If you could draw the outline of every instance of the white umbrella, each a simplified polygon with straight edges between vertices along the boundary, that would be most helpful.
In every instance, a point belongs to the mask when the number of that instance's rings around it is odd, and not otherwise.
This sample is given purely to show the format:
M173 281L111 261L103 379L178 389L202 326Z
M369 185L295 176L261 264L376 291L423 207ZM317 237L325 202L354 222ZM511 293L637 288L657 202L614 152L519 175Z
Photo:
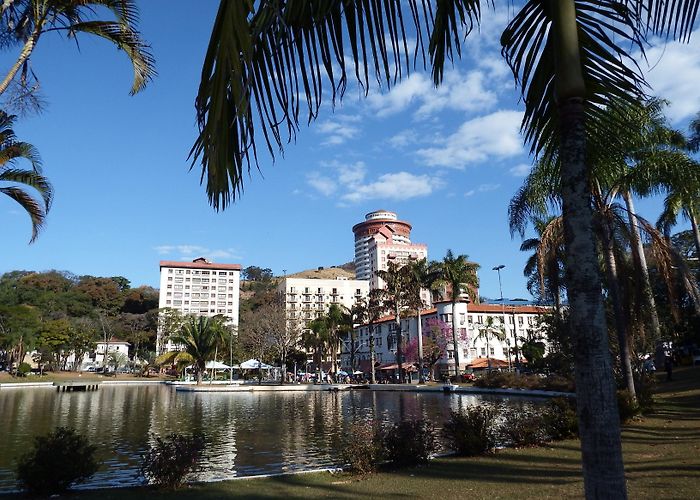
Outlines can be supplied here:
M220 362L216 361L208 361L206 364L206 369L222 370L226 370L230 368L229 366Z
M361 375L365 372L359 371L361 370L357 370L353 372L353 375Z
M250 359L240 364L240 369L264 369L268 370L274 368L270 365L266 364L254 359Z

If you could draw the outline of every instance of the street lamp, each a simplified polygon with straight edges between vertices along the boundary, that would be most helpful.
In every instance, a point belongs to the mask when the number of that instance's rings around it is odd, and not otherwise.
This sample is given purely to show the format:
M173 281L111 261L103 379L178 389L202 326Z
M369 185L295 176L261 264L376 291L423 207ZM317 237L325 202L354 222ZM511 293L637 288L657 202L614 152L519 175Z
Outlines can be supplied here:
M501 269L503 269L507 266L503 265L499 265L492 268L492 270L497 271L499 280L499 285L500 299L502 307L504 322L505 324L505 307L502 290L501 273ZM515 313L513 313L513 331L514 337L515 359L516 370L519 372L520 368L518 343L517 342L517 333L515 321Z
M499 265L497 266L492 268L492 270L497 271L498 275L499 283L500 299L502 304L503 302L502 286L501 279L501 272L500 274L501 269L505 268L507 266L503 265Z

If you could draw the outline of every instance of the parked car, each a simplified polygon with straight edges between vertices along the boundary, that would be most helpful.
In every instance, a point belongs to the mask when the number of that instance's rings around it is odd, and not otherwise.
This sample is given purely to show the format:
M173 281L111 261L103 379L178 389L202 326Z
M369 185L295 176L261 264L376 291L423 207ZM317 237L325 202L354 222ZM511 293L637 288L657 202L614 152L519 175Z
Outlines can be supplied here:
M692 360L693 366L697 366L700 365L700 349L696 348L692 350Z

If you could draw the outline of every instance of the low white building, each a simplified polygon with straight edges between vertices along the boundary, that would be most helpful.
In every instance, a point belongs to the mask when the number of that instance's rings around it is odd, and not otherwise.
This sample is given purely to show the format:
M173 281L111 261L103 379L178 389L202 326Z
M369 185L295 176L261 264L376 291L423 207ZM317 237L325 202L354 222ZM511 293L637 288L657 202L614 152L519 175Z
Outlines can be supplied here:
M462 300L455 305L458 316L458 343L460 367L461 371L487 357L487 349L489 358L515 364L514 354L516 339L527 338L537 335L537 318L549 312L550 308L528 305L521 306L485 304L468 304L466 300ZM435 307L421 312L423 338L437 328L442 327L443 332L438 333L448 338L445 351L434 367L435 374L454 374L455 366L454 346L452 340L452 303L448 301L435 302ZM374 334L375 362L381 366L396 364L395 316L385 316L372 325ZM369 349L370 331L368 324L355 328L355 367L350 367L350 344L346 341L342 350L341 365L346 371L359 369L368 374L370 367L370 353ZM418 337L417 319L416 315L401 319L402 338L407 346ZM478 333L488 328L490 318L493 329L502 329L505 334L504 340L498 340L492 335L487 339ZM494 361L492 365L497 365L499 361Z
M77 365L75 363L75 357L72 353L67 359L66 367L81 371L87 371L90 367L97 368L103 368L105 365L105 353L118 353L116 356L124 361L124 363L128 362L129 358L130 343L119 339L113 339L108 342L102 341L97 342L94 350L86 353L84 355ZM107 363L110 363L108 358Z

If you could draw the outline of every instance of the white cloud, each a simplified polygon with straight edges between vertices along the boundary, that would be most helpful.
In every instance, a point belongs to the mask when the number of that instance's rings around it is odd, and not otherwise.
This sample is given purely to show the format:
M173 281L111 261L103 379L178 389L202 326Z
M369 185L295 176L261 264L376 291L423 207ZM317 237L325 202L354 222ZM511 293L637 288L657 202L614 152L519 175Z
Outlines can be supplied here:
M532 167L528 164L519 164L509 169L509 171L513 176L518 177L524 177L528 175Z
M418 139L417 133L413 129L408 129L400 132L391 137L388 141L390 146L396 149L400 149L415 143Z
M464 122L455 133L428 148L419 149L417 153L427 165L457 168L464 168L467 164L480 163L493 158L499 159L515 156L523 152L522 141L519 132L522 116L521 112L510 110L502 110Z
M413 105L417 105L416 116L423 118L447 109L459 111L482 111L493 107L497 102L497 95L485 86L486 74L478 70L463 73L458 70L450 70L445 73L444 79L440 86L436 88L429 75L422 73L413 73L406 79L394 86L389 92L381 94L373 94L368 97L370 106L376 111L377 116L384 117L403 111Z
M661 98L668 99L671 103L666 113L670 120L675 123L691 117L700 111L700 93L697 86L700 81L700 30L696 30L687 45L679 42L660 43L647 51L647 58L651 67L646 76L653 89L653 94Z
M177 255L179 259L186 260L198 257L204 257L210 259L239 259L243 258L235 248L215 249L211 249L200 245L182 244L177 245L160 245L153 248L157 253L164 256L173 255Z
M336 182L332 178L325 176L320 175L318 172L310 172L307 176L307 183L317 191L325 196L329 196L334 193L337 187Z
M307 183L319 193L327 197L336 195L342 202L355 203L368 200L384 199L389 200L403 200L430 195L436 190L442 187L444 183L439 175L417 175L404 171L380 174L375 180L367 180L368 169L364 162L346 164L336 161L321 163L325 169L323 173L313 172L307 176Z
M488 183L479 185L476 189L472 189L468 191L464 194L465 197L469 197L477 193L493 191L499 189L501 185L499 184Z
M395 201L427 196L443 186L444 182L438 177L426 175L417 175L402 171L402 172L384 174L379 176L376 181L365 184L354 186L352 191L342 196L343 200L355 203L368 200L383 199Z
M327 137L322 143L322 145L337 145L342 144L348 140L353 138L358 134L359 130L357 127L351 126L329 121L325 121L317 124L317 131Z

